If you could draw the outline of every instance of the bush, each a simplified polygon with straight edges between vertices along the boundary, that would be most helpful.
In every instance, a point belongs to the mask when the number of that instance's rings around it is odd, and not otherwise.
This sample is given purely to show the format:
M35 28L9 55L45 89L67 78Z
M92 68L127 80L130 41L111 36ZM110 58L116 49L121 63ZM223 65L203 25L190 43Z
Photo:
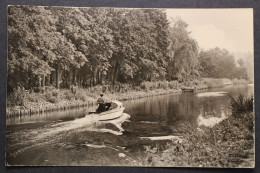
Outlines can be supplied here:
M71 100L76 96L71 92L70 91L66 91L62 94L64 94L64 98L70 101Z
M168 83L170 82L166 81L160 81L159 84L159 88L166 89L168 88Z
M28 93L27 100L30 102L39 102L39 97L40 95L36 93L30 93L29 95Z
M152 83L150 82L142 82L140 85L141 89L146 90L150 90L152 87Z
M176 80L174 81L170 81L169 84L169 88L171 89L175 88L173 89L177 89L178 85L178 81Z
M26 92L23 90L19 88L16 89L12 92L14 93L9 94L7 97L7 105L8 107L13 106L23 106L25 105L26 95L27 97L27 92Z
M55 96L53 96L52 92L49 92L45 94L45 97L46 101L50 102L51 103L57 103L58 102L58 98Z
M53 103L57 103L59 99L60 95L60 91L58 89L52 88L54 89L49 89L45 92L44 96L45 96L46 101Z
M84 102L88 101L89 97L88 95L87 97L88 92L90 94L89 92L81 88L78 88L76 93L74 97L75 97L75 100L80 100Z
M58 97L59 95L59 91L58 90L54 90L53 89L52 94L54 97Z
M57 103L58 101L59 100L55 97L50 97L46 100L49 101L51 103Z
M253 110L254 100L253 95L250 97L248 98L244 97L241 93L236 99L231 96L229 97L231 97L231 101L232 115L236 117L241 115L244 114L250 113L254 111Z
M87 97L84 93L83 95L77 93L75 96L75 100L80 100L84 102L87 101Z

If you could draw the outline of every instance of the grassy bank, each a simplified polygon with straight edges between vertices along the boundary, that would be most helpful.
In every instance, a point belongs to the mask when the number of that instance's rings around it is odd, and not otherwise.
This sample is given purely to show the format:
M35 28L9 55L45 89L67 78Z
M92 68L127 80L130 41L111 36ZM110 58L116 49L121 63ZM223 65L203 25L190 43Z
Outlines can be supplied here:
M19 89L7 96L7 117L20 115L27 114L39 113L47 111L66 109L96 104L96 100L100 97L100 93L104 93L106 101L116 100L120 100L120 101L145 97L175 93L181 92L177 85L177 82L173 81L174 82L157 82L143 83L138 87L134 87L127 85L122 85L113 87L109 86L100 86L92 87L87 89L79 88L75 88L71 90L67 89L57 89L53 87L47 87L36 92L32 91L28 91Z
M176 93L180 93L182 87L195 87L199 90L200 89L205 89L215 87L219 87L227 85L242 83L248 83L244 80L233 79L235 80L225 79L220 79L204 78L200 80L189 81L180 83L176 81L167 82L169 81L148 82L144 82L139 85L141 86L121 85L111 86L107 85L101 86L97 86L85 89L75 87L71 90L67 89L57 89L54 87L36 88L38 89L29 91L20 89L19 88L12 93L7 96L7 117L20 115L27 114L39 113L43 112L48 111L58 110L84 106L92 104L96 104L96 101L100 94L100 93L104 93L106 98L109 100L125 100L146 97L167 94Z
M226 119L212 128L204 127L200 127L195 130L187 127L186 128L187 133L182 136L180 140L176 140L170 143L163 149L159 150L160 146L154 149L147 148L143 163L148 166L178 166L201 167L254 167L254 125L253 102L253 96L250 98L245 98L242 96L236 99L231 98L232 100L231 106L232 114Z
M182 88L188 87L194 88L195 86L197 90L199 90L211 88L224 87L222 86L233 85L242 84L246 84L250 83L248 81L244 79L240 79L234 78L235 79L221 78L201 78L200 80L196 79L192 81L187 81L179 84L179 87Z
M213 88L225 86L229 85L246 84L248 83L248 81L244 79L239 79L233 78L235 79L219 78L204 78L201 80L201 84L205 86L207 86L207 88Z

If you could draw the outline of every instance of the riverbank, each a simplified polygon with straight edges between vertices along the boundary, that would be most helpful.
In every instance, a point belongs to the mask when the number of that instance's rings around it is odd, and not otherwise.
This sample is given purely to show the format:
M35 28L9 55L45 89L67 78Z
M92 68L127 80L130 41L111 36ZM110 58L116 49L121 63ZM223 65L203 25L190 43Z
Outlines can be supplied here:
M79 88L75 88L71 90L67 89L57 89L53 87L47 87L36 92L35 91L31 92L24 90L19 89L12 93L8 95L7 100L7 117L18 116L29 114L42 113L42 112L58 110L67 109L78 107L86 106L96 104L96 101L101 93L104 93L107 100L115 100L115 99L120 101L145 97L168 94L178 93L182 92L181 87L194 87L198 90L235 84L248 83L246 80L231 79L224 79L202 78L204 79L187 82L179 83L176 81L143 82L139 87L135 87L128 85L122 85L114 87L108 86L100 86L92 87L87 89Z
M54 89L48 90L44 93L26 93L22 92L12 97L16 98L21 97L23 105L16 105L7 107L7 117L19 116L27 114L42 113L47 111L51 111L67 109L85 106L91 105L95 105L97 100L99 96L102 91L98 90L92 92L85 89L79 88L74 94L69 90L63 90L65 89L60 90ZM115 91L111 92L104 92L105 98L108 101L117 100L121 101L125 100L134 99L159 95L178 93L182 91L179 89L175 89L166 89L142 90L138 91L134 90L125 92L119 92ZM11 100L8 101L11 102Z
M154 148L146 148L146 154L143 159L144 166L156 166L190 167L244 167L251 168L255 166L254 143L254 124L253 101L253 96L250 98L245 98L241 96L235 100L231 98L232 102L231 101L232 113L227 118L212 127L206 126L199 126L196 130L192 129L187 126L185 128L186 134L175 139L168 143L164 149L162 146L158 145Z
M232 79L222 78L218 79L212 78L203 78L202 80L202 84L203 84L209 88L213 88L225 86L230 85L244 84L248 84L249 82L247 80L243 79L235 79L237 78Z

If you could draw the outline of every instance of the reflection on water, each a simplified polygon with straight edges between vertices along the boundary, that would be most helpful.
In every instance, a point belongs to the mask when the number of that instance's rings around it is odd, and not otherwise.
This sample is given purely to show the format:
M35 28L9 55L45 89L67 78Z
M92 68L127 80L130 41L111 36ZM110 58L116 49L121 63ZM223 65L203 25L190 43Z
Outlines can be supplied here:
M181 141L181 138L178 136L168 135L170 136L160 136L156 137L158 136L150 137L139 137L142 139L157 140L155 141L162 140L171 140L176 139L180 141Z
M227 118L227 114L223 111L222 110L221 115L220 117L216 117L215 115L211 115L210 117L205 117L201 115L198 116L197 121L198 126L203 126L212 128L213 127L217 124L221 122L222 121Z
M39 115L8 119L7 121L6 142L6 153L7 163L13 165L115 165L134 165L138 166L139 162L140 153L146 145L154 145L158 142L162 143L166 140L171 140L183 134L182 127L187 126L194 129L200 126L213 126L228 116L230 112L230 100L229 96L237 96L241 93L248 95L253 93L253 86L239 85L241 86L230 86L216 89L212 89L207 92L199 93L189 93L151 97L126 101L122 102L126 108L123 116L118 119L107 122L97 122L90 118L85 116L86 113L94 109L94 107L90 107L64 111L52 112L41 115Z
M81 118L87 115L85 114L94 110L94 107L92 106L88 106L90 107L86 107L79 109L68 109L59 111L49 112L45 112L42 114L27 115L20 117L12 118L8 118L6 122L7 125L19 124L23 124L39 122L44 122L63 121L68 121L73 120L77 118Z
M148 99L147 98L129 101L125 101L124 105L127 105L125 112L131 115L131 122L155 122L162 126L168 126L172 128L172 129L179 126L180 122L184 122L188 123L193 126L197 126L197 118L200 114L204 117L213 115L219 117L217 116L221 116L221 110L223 111L228 110L227 105L229 105L229 101L228 96L221 97L215 98L217 97L197 97L196 94L190 93L184 93L186 94L181 94L162 96L153 97ZM152 124L151 126L157 126ZM226 110L222 110L223 108Z
M203 93L199 93L195 95L198 97L211 97L224 96L228 93L226 92L207 92Z

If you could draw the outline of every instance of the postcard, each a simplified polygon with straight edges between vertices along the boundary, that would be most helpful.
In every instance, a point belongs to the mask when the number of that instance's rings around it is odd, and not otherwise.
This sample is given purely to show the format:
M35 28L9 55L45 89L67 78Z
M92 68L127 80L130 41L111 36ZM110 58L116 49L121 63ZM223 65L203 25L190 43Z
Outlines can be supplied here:
M8 6L8 32L6 134L6 166L127 166L150 167L197 167L250 168L255 167L255 130L254 107L254 66L253 9L246 8L234 9L196 9L124 8L107 8L36 6L14 6Z

